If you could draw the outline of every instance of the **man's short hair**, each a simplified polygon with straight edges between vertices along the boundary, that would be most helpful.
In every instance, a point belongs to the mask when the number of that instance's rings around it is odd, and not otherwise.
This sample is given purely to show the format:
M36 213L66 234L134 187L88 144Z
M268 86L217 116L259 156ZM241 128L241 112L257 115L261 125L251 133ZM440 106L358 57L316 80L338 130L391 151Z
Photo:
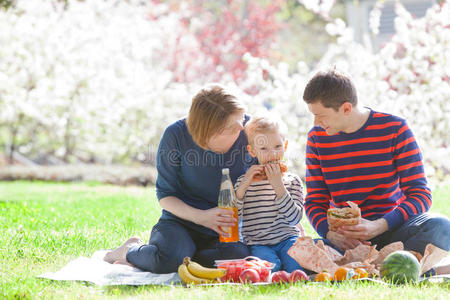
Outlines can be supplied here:
M320 101L323 106L328 108L332 108L337 111L343 103L348 102L355 106L358 102L356 90L354 85L349 77L334 70L331 70L327 72L317 72L314 76L308 83L304 91L303 96L304 101L308 104L315 103Z
M186 122L188 130L196 144L207 150L207 144L209 140L213 135L221 132L227 124L228 118L233 114L239 112L245 112L245 106L234 96L229 93L223 88L217 85L213 85L202 89L194 96Z

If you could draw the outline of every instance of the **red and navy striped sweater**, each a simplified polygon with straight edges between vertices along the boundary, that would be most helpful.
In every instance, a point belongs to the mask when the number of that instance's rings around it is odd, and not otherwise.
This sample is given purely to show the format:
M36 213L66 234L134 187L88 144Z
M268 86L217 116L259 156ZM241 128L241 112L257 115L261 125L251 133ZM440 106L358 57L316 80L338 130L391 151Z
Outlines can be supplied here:
M305 211L308 218L320 236L325 237L328 232L328 225L326 212L329 207L346 207L346 201L353 201L359 205L363 219L375 220L382 217L386 219L390 230L394 229L404 223L410 217L427 211L431 205L431 192L427 185L422 162L422 155L411 130L403 119L389 114L381 113L371 110L368 120L358 131L349 134L341 132L335 135L329 136L321 127L315 127L309 131L306 152L306 179L307 195L305 201Z

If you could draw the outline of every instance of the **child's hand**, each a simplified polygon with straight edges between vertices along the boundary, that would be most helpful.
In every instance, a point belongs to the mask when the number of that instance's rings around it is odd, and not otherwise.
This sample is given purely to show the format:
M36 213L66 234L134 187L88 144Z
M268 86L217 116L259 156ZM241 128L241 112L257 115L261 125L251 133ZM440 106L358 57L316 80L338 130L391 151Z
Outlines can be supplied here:
M236 195L238 199L243 199L247 189L250 185L255 175L260 174L263 170L264 166L260 165L252 165L247 171L242 180L240 184L236 190Z
M247 171L242 181L241 185L244 185L247 189L251 182L252 182L255 175L261 174L264 168L264 166L262 165L252 165Z
M283 176L279 164L266 164L265 167L265 172L269 182L271 184L275 191L278 199L282 197L286 191L286 189L283 182L282 177Z
M265 172L269 182L272 186L274 189L278 186L284 185L283 184L282 179L282 175L281 171L280 166L279 164L266 164L265 167Z

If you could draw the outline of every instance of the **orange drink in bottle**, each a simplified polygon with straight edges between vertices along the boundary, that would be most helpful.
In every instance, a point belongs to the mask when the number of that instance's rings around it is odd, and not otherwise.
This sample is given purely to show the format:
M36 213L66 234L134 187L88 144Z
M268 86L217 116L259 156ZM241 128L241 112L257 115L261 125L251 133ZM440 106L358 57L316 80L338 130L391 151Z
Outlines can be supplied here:
M228 168L224 168L222 171L222 177L220 189L218 203L218 207L231 210L233 211L233 216L236 220L234 225L226 228L222 228L222 230L228 232L231 236L225 236L219 235L220 242L237 242L239 239L238 214L238 211L236 205L236 197L233 185L230 177Z
M219 235L219 238L220 242L235 242L239 241L239 228L237 218L237 207L222 207L220 208L229 209L233 211L233 217L236 218L236 221L234 225L230 227L225 227L227 228L222 227L222 231L223 230L231 234L231 236L225 236Z

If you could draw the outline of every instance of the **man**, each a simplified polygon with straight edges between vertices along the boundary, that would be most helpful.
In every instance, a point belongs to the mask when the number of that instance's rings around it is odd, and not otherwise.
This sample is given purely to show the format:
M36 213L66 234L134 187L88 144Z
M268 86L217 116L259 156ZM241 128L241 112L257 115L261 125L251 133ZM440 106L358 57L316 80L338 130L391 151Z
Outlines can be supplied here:
M427 182L422 161L422 156L413 134L404 119L386 113L382 113L358 106L356 89L349 78L335 71L317 73L308 83L303 94L303 98L314 117L314 126L308 134L306 153L306 177L307 195L305 201L306 215L317 232L337 248L344 250L355 248L361 243L376 244L378 248L396 241L403 241L406 250L412 250L423 253L428 242L448 251L450 247L450 222L447 217L427 213L432 203L430 190L427 186ZM329 231L326 210L330 207L345 207L348 200L360 205L361 217L358 225L340 227L337 231Z

